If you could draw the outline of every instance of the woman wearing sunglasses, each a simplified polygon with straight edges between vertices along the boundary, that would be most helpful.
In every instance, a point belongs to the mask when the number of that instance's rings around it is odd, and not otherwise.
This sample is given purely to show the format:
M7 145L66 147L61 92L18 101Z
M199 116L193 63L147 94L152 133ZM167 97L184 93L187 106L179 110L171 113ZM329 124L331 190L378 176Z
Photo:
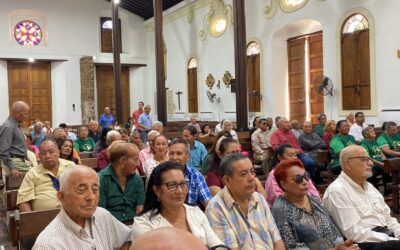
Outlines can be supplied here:
M144 207L139 217L135 217L133 229L133 241L139 236L150 230L163 227L175 227L190 232L195 236L201 240L209 247L223 244L221 240L216 236L203 212L197 207L184 204L188 190L187 182L185 182L183 168L179 163L171 161L166 161L157 166L151 173L148 185Z
M266 181L265 185L265 189L267 197L267 201L271 207L272 207L277 197L278 197L284 193L280 186L278 184L276 180L274 175L275 171L275 167L283 160L290 160L297 159L296 150L289 144L280 144L274 152L271 165L273 169L269 174ZM314 185L310 179L308 183L309 192L320 199L319 193Z
M284 195L278 197L273 206L272 211L275 221L279 229L281 237L285 244L286 249L359 249L357 244L353 244L351 240L344 241L340 232L330 218L328 213L321 204L318 198L309 193L308 182L310 178L301 161L297 159L281 161L276 168L274 174L276 180L281 189L284 190Z

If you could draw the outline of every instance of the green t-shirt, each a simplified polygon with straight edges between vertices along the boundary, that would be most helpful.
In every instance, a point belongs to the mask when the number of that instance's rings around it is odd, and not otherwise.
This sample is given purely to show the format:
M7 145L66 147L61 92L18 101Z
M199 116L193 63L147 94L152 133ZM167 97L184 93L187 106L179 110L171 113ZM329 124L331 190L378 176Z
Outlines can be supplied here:
M83 140L79 138L74 141L74 148L79 152L88 152L93 151L93 150L95 146L94 140L90 137L89 137L85 140Z
M388 137L386 133L383 133L378 137L377 142L378 144L381 148L386 145L389 145L390 149L390 150L399 151L400 151L400 135L397 133L396 133L390 137Z
M340 167L339 158L337 155L337 153L341 152L347 146L356 144L354 136L351 135L343 136L339 134L336 134L332 139L330 142L330 150L332 161L332 168L335 168Z
M323 135L325 130L325 125L318 124L315 128L315 133L317 134L322 138Z
M120 187L119 181L114 170L110 163L107 167L100 172L98 174L100 181L100 195L99 206L104 208L110 212L115 218L122 222L126 221L131 220L136 216L135 211L135 207L139 205L143 205L145 200L145 195L143 182L140 176L136 174L131 175L127 176L124 192Z
M361 146L365 148L369 155L371 159L378 161L383 162L382 155L381 156L382 151L378 144L376 140L373 140L369 141L365 139L361 141Z

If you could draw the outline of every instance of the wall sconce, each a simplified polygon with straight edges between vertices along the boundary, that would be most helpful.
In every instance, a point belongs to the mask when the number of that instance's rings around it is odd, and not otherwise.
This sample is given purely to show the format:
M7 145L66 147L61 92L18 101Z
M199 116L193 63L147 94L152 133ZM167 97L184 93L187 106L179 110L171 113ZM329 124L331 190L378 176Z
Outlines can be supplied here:
M215 82L215 80L212 74L210 72L207 77L205 83L206 81L206 84L211 91L212 89L212 88Z
M222 80L223 80L223 81L227 88L229 88L229 87L231 83L231 81L233 78L229 71L225 71L225 73Z

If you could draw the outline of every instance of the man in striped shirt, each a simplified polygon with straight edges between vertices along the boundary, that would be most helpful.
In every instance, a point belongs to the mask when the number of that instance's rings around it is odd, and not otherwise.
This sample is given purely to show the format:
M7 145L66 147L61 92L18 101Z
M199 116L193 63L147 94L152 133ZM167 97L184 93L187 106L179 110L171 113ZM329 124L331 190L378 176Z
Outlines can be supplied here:
M34 250L55 249L76 250L95 249L99 250L118 249L127 249L127 242L131 240L131 229L126 226L115 218L106 210L97 206L99 199L99 178L94 170L85 166L79 166L66 169L61 176L60 181L60 190L57 195L62 205L60 212L56 217L41 233L38 237L33 248Z

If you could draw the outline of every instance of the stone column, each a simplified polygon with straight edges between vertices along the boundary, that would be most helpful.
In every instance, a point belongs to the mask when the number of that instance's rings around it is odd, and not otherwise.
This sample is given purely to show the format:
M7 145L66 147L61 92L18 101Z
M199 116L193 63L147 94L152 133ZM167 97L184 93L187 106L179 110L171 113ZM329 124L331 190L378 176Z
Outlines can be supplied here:
M95 119L95 113L94 78L94 65L92 56L85 56L80 59L80 67L81 89L81 99L82 119L82 123L87 125L90 121Z

